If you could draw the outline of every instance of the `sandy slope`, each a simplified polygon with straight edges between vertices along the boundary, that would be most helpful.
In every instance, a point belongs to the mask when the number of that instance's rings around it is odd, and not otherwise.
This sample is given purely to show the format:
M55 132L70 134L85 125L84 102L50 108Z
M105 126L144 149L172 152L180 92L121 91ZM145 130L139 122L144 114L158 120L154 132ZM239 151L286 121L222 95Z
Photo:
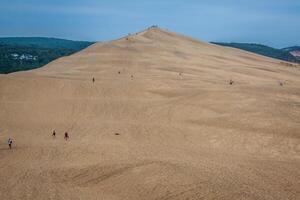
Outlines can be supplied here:
M184 36L158 29L151 29L135 35L106 43L98 43L83 51L69 57L62 58L53 62L41 69L0 76L0 199L26 199L30 200L57 199L149 200L194 199L249 199L253 200L266 199L300 199L300 67L290 64L238 50L200 42ZM10 135L15 141L13 150L8 150L6 140ZM69 142L63 140L63 131L68 131L71 137ZM50 135L54 128L58 134L54 140ZM233 85L229 85L230 78L235 81ZM97 80L94 84L91 80L92 76Z

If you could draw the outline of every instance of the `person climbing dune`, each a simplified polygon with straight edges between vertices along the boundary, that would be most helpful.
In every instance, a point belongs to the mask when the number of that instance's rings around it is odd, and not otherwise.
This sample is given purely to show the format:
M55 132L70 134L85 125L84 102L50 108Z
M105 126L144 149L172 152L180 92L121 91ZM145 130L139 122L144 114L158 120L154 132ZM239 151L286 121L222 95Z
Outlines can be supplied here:
M64 137L65 140L68 140L69 139L69 135L68 132L65 132Z
M56 133L55 129L52 134L52 137L55 138L56 134Z
M9 148L10 150L12 147L12 145L13 141L10 137L7 142L8 142Z
M93 84L95 82L95 78L93 76L92 80Z

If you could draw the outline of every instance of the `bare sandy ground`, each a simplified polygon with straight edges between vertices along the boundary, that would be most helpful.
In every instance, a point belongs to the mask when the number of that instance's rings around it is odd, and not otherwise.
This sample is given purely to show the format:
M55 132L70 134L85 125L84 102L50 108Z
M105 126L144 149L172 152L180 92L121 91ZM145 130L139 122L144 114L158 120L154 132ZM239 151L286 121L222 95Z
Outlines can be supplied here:
M260 56L240 50L212 45L160 29L151 29L136 35L105 43L98 43L83 51L68 57L59 59L40 69L0 76L0 199L44 200L53 199L87 200L91 199L112 200L183 200L187 199L264 200L300 200L300 66ZM13 149L9 150L6 141L9 136L14 139ZM65 142L62 135L66 131L70 132L70 140ZM56 138L52 138L51 133L55 129L57 133ZM230 78L234 81L233 85L229 84ZM92 82L94 76L96 81Z

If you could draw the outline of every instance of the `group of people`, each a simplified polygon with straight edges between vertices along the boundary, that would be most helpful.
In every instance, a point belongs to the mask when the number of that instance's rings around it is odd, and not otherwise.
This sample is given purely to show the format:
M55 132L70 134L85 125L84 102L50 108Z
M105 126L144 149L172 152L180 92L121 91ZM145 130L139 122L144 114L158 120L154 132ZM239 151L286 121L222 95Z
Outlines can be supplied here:
M11 148L12 150L13 139L12 138L8 138L7 142L10 150ZM69 139L69 135L68 132L65 132L64 137L65 140L68 140ZM56 131L54 130L52 134L52 137L55 138L56 136Z
M68 140L69 139L69 135L68 132L65 132L64 137L65 140ZM52 137L55 138L56 136L56 131L54 130L52 134Z

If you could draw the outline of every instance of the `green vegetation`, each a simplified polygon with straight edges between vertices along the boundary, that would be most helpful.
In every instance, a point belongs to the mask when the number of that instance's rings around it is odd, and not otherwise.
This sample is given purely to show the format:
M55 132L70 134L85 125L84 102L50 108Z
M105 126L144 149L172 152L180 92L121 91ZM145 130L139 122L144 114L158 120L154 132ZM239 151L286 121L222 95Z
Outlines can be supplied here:
M286 61L293 62L300 62L300 60L298 59L290 53L291 52L283 49L277 49L263 45L258 44L240 43L217 43L213 42L213 44L217 44L218 45L232 47L244 50L258 54L265 56L274 58ZM290 48L285 48L288 49Z
M50 62L56 59L61 57L70 55L74 53L87 47L93 43L89 42L73 41L60 39L48 38L0 38L0 73L5 74L20 71L28 70L38 68L45 65Z
M70 55L76 51L69 49L53 49L34 47L18 46L8 45L4 45L0 44L0 73L5 74L18 71L28 70L40 67L60 57ZM12 56L17 55L19 56Z
M293 46L291 47L283 48L282 50L289 52L298 51L300 51L300 46Z

